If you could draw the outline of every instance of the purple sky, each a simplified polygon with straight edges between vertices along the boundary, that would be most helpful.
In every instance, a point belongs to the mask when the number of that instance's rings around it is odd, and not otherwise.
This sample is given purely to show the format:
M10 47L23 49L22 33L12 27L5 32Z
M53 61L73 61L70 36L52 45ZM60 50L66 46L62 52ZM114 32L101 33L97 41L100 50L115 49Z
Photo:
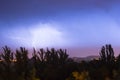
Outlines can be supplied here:
M39 48L44 47L44 48L49 47L54 47L67 48L69 53L70 53L70 56L82 56L93 55L97 55L101 47L102 46L106 44L112 44L115 49L116 49L116 53L120 52L118 48L119 48L120 44L120 15L119 17L120 11L120 1L118 0L0 0L0 45L2 46L7 45L11 47L15 47L24 46L28 48L35 47L35 48Z

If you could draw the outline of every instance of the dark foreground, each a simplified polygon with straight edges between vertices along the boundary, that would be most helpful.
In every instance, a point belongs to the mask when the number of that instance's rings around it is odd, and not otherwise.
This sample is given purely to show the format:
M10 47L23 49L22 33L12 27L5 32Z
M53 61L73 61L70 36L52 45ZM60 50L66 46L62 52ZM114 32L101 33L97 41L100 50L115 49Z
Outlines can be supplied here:
M14 52L8 47L7 46L3 48L3 52L1 53L0 62L0 80L120 80L120 56L116 57L114 56L114 52L112 47L110 46L112 45L105 45L107 46L103 46L99 54L100 56L101 57L97 60L93 59L95 60L87 61L75 62L70 58L66 52L66 50L60 49L57 50L53 49L55 48L43 50L45 49L39 49L39 51L33 50L32 56L33 57L29 58L28 54L29 56L28 50L25 50L27 49L21 47L19 50L17 50Z

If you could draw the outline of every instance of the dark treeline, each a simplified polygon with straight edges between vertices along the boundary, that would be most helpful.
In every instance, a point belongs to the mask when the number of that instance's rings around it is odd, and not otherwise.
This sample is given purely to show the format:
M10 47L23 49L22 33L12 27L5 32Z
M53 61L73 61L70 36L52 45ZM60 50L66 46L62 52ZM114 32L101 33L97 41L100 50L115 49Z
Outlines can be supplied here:
M61 49L57 49L57 50L53 48L51 49L39 49L37 52L34 48L33 51L32 56L33 57L29 58L29 52L25 48L21 47L14 52L8 47L7 46L3 47L3 51L1 52L0 61L0 80L120 80L120 55L117 57L114 56L114 52L112 47L110 46L112 45L106 45L102 47L99 54L100 58L97 60L86 61L76 62L70 58L66 51L66 50Z

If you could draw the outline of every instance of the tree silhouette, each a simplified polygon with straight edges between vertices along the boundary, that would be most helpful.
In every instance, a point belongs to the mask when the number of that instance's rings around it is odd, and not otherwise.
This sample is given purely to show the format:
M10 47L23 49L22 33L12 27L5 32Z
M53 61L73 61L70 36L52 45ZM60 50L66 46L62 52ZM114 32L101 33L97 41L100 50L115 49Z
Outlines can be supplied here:
M20 49L18 50L16 50L16 54L15 55L17 62L15 64L17 73L19 74L17 75L23 76L25 80L28 80L30 71L29 72L30 68L28 54L28 50L24 49L26 48L20 47Z
M114 53L114 51L111 45L105 45L107 46L103 46L100 52L100 60L102 60L104 62L109 62L107 63L114 62L115 58Z
M100 60L102 61L103 67L103 69L104 67L106 71L107 69L106 73L109 77L110 75L111 80L113 77L112 78L113 73L112 73L115 67L115 60L114 51L111 45L109 44L110 45L103 46L100 53Z
M10 68L15 66L11 64L14 62L12 62L13 58L13 53L9 47L5 46L4 48L3 46L3 53L1 54L2 62L2 66L1 64L2 68L3 71L1 72L3 72L2 75L4 79L5 80L13 79L13 74L14 76L13 72L13 68ZM7 77L6 78L6 76L7 76Z

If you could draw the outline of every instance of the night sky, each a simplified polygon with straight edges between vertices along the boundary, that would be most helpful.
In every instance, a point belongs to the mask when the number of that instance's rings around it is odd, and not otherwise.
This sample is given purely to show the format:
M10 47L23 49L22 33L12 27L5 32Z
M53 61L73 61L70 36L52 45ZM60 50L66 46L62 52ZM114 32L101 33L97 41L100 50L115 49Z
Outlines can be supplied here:
M116 51L120 45L120 0L0 0L0 47L7 45L13 48L19 47L22 46L29 48L33 47L38 48L45 47L53 47L68 48L69 51L71 51L70 55L73 56L82 56L93 55L97 55L98 50L104 45L107 44L112 44L115 48L117 46Z

